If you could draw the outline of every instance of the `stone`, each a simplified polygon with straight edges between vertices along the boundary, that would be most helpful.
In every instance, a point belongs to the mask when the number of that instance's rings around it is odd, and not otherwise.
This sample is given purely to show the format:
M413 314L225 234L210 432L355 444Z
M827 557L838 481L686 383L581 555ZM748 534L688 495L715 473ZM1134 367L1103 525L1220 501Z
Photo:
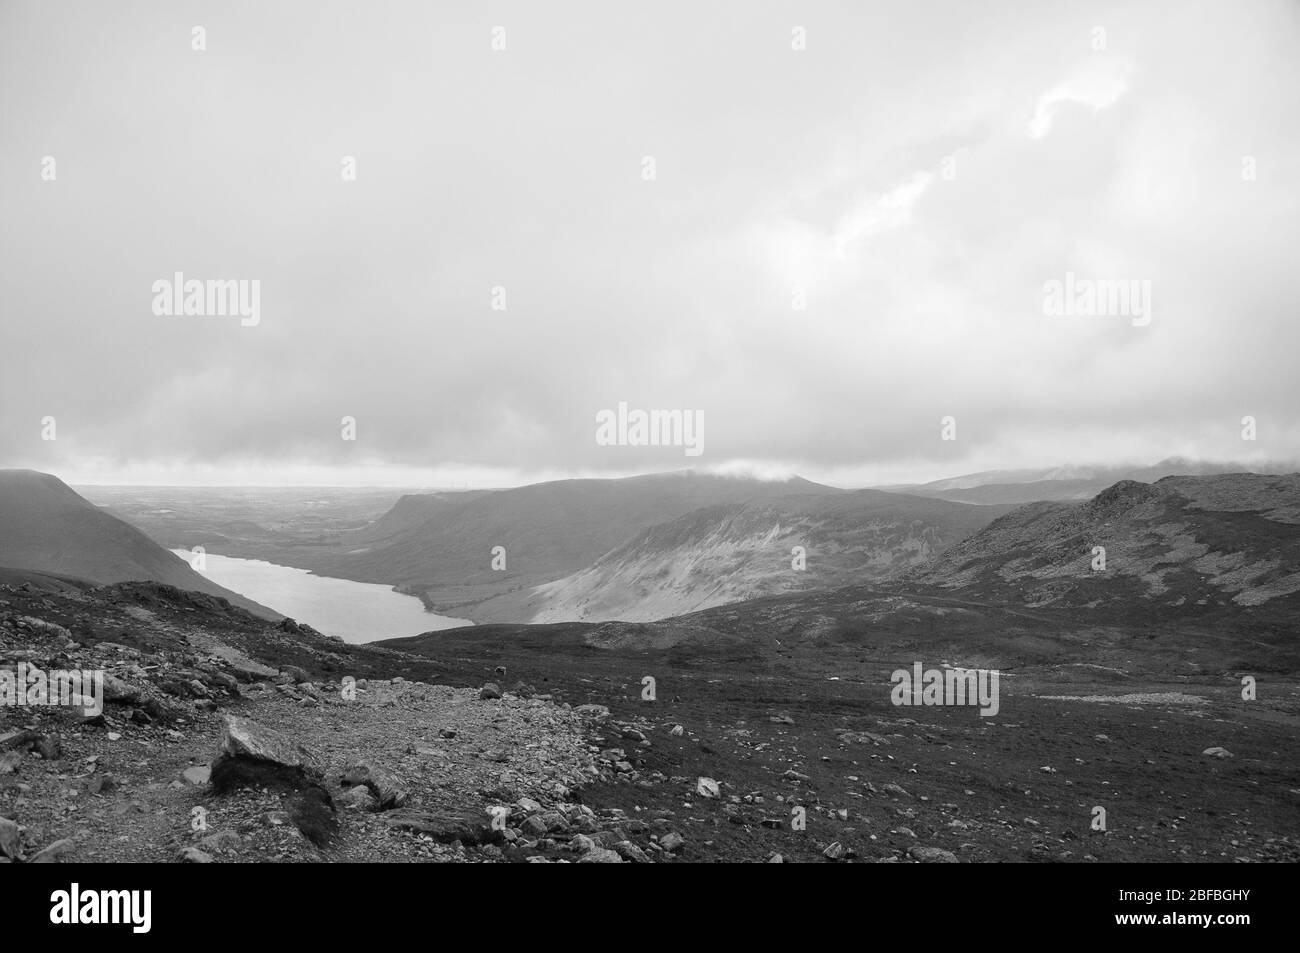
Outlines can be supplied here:
M920 846L914 846L909 849L909 853L916 861L924 863L957 863L958 859L953 853L936 847Z
M5 817L0 817L0 855L18 861L21 851L21 839L17 823Z
M682 849L685 843L684 838L679 834L675 832L670 832L660 838L659 843L660 847L669 852L676 852Z
M31 858L28 863L60 863L72 852L73 844L70 839L62 839L51 843Z
M103 679L103 699L107 702L129 705L137 704L141 698L141 690L117 677L105 672Z
M62 750L60 741L57 737L44 734L36 731L24 729L16 732L12 732L0 738L0 751L10 750L35 753L45 760L56 760L61 756Z
M202 847L216 853L222 853L236 849L242 844L242 838L236 831L227 829L203 837L199 842Z
M586 853L597 848L596 843L589 837L583 834L577 834L570 840L570 847L578 853Z
M363 785L358 785L346 790L336 798L336 803L345 810L369 812L375 810L378 804L376 799L369 789Z
M597 846L609 849L613 849L617 843L627 840L628 838L625 832L618 828L610 830L604 830L596 832L591 835L593 841Z
M186 769L182 772L182 778L191 785L199 786L208 784L211 777L211 769L207 766L193 766Z
M527 797L522 797L515 802L515 806L526 815L542 812L542 805L535 800Z
M344 772L341 781L344 786L364 785L374 796L377 810L383 811L404 806L409 796L408 791L391 772L370 762L360 762Z
M482 687L479 694L479 699L484 700L499 699L503 696L500 687L495 683L489 682Z
M194 847L186 847L179 851L176 858L178 862L186 863L209 864L214 862L214 858L209 854Z
M720 797L720 787L718 782L712 778L704 777L699 777L697 780L696 792L699 796L710 799L716 799Z
M1201 753L1205 756L1223 759L1234 757L1233 753L1222 747L1215 746L1206 749Z
M623 863L622 857L615 851L608 849L597 847L581 856L578 862L582 864L591 863Z
M278 783L292 787L318 782L323 778L324 772L314 755L305 748L277 732L242 717L226 716L217 758L211 766L211 779L218 792L246 784L262 785Z
M397 811L386 816L389 827L411 831L418 834L425 834L442 843L458 841L467 846L475 846L494 842L501 839L500 831L494 830L487 814L464 811Z
M642 849L630 841L625 840L619 842L614 845L613 850L620 855L623 860L635 863L650 863L651 859Z
M540 819L545 825L547 833L566 832L569 826L567 819L560 813L556 811L551 811L540 815Z
M272 678L278 674L278 670L248 659L238 659L228 663L229 669L239 681L250 683Z

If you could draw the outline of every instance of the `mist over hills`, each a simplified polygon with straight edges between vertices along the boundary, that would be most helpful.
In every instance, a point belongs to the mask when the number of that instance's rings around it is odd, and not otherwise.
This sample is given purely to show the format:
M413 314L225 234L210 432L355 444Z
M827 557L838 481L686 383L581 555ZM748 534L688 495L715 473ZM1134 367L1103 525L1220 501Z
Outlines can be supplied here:
M36 571L103 584L132 581L152 581L220 597L263 618L278 619L280 614L210 581L133 526L92 505L55 476L28 470L0 470L0 565L12 570Z

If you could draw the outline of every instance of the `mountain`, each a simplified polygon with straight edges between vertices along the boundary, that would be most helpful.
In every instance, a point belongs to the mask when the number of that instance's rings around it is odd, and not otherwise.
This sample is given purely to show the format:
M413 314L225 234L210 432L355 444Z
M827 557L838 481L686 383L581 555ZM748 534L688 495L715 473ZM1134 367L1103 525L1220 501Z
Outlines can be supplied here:
M914 585L969 591L981 599L1030 606L1113 607L1170 609L1215 606L1255 607L1267 603L1300 604L1300 475L1233 474L1166 477L1150 484L1124 479L1084 503L1040 502L1018 507L909 575L907 581ZM1105 549L1105 567L1094 569L1094 547Z
M512 596L480 607L484 618L528 618L537 623L569 621L649 621L764 595L887 580L926 562L1008 510L1004 507L981 507L872 490L836 494L786 496L703 508L647 529L578 572L532 589L522 601ZM794 569L794 547L804 548L804 569Z
M1173 475L1209 475L1241 472L1256 469L1236 464L1203 463L1179 458L1171 458L1152 465L1098 466L1069 465L1051 468L985 471L935 481L919 485L899 485L879 488L892 491L978 504L1012 504L1051 500L1088 500L1117 481L1153 482ZM1290 468L1267 467L1258 472L1278 473Z
M420 526L462 504L481 497L491 492L486 490L466 490L449 492L406 494L400 497L394 505L377 520L347 537L345 544L355 551L361 548L360 544L373 545L386 543L409 532L413 527Z
M31 470L0 470L0 565L12 570L51 574L102 584L131 581L152 581L225 598L233 604L268 619L281 619L281 615L210 581L179 558L130 525L91 504L56 477Z
M703 507L795 494L836 494L844 491L803 480L766 481L685 471L619 479L580 479L555 481L484 493L405 496L376 524L341 542L342 553L313 567L319 572L362 581L417 588L484 585L489 586L529 585L560 578L584 567L643 530ZM506 571L492 570L492 550L499 545L506 550Z

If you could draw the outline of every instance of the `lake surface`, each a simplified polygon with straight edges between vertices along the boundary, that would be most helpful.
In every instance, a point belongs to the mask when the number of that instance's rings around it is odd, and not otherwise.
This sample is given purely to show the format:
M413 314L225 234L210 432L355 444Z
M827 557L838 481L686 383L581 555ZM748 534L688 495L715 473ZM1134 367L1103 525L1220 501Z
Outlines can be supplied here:
M202 574L216 583L328 635L335 635L353 644L404 636L472 624L468 621L427 612L418 598L396 592L388 586L314 575L306 570L262 561L208 553ZM193 565L193 555L189 550L178 549L172 551Z

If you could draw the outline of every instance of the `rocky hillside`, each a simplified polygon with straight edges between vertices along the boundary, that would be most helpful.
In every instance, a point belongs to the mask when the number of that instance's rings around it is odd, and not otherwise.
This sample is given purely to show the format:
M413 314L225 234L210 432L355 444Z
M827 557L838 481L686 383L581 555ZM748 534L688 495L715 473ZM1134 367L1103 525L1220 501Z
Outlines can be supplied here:
M503 607L504 614L540 623L583 620L649 621L764 595L887 580L927 562L1006 511L1006 507L980 507L870 490L831 495L795 496L701 509L646 530L579 572L533 589L521 607ZM803 548L803 568L795 569L795 547ZM481 608L488 615L496 608L490 602Z
M56 477L30 470L0 470L0 565L9 569L51 573L103 584L130 581L153 581L219 596L267 619L280 619L280 614L219 586L193 570L188 563L151 540L139 530L91 504Z
M343 645L287 619L275 627L220 600L152 584L125 584L76 593L37 581L0 591L0 669L103 671L103 710L45 704L0 706L0 862L433 861L547 860L558 857L586 862L642 862L674 856L672 828L627 819L622 812L597 812L577 802L576 789L617 775L624 753L591 748L586 737L594 724L605 730L639 732L631 723L610 724L606 708L562 705L525 687L433 685L436 667L426 660L389 649Z
M977 598L1037 606L1159 606L1167 609L1226 605L1252 607L1278 600L1295 600L1300 592L1300 475L1229 474L1225 475L1168 477L1151 484L1122 480L1084 503L1031 503L1003 516L907 578L911 584L965 590ZM1098 547L1105 549L1104 570L1093 551Z

